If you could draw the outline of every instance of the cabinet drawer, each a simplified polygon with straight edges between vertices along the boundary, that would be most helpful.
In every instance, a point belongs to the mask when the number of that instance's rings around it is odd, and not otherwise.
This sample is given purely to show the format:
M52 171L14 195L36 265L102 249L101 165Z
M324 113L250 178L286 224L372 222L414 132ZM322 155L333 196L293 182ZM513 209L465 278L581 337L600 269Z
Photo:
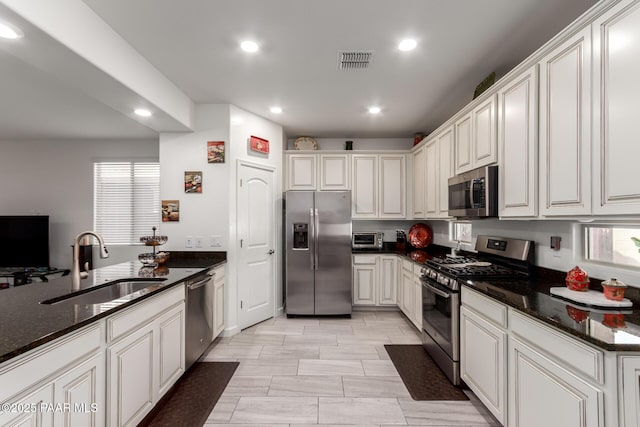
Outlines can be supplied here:
M185 294L184 285L178 285L171 289L163 292L121 313L115 315L107 319L107 339L108 343L114 341L133 330L137 329L142 325L148 322L159 315L163 314L169 308L185 299Z
M92 325L51 342L38 349L12 360L0 368L0 384L10 384L11 388L0 386L0 402L3 402L14 393L24 390L37 383L44 383L46 379L59 372L71 363L89 355L97 353L101 348L103 322L99 321Z
M353 263L354 265L359 264L375 264L376 262L376 255L353 255Z
M474 310L478 314L484 317L499 326L506 328L507 324L507 307L477 292L472 290L467 287L463 286L461 292L461 298L462 304Z
M562 362L573 370L597 381L603 384L603 370L604 356L603 351L590 347L575 340L568 335L544 325L533 318L509 309L509 324L513 333L523 338L558 361Z

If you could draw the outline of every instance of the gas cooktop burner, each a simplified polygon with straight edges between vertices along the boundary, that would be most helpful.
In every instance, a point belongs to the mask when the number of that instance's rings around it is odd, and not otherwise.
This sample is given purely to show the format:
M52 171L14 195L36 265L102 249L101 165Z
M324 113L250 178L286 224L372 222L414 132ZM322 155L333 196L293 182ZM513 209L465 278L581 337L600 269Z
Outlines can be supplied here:
M515 270L495 264L478 260L470 257L453 257L442 259L434 259L424 262L427 266L455 277L482 276L511 276L515 277L520 274Z

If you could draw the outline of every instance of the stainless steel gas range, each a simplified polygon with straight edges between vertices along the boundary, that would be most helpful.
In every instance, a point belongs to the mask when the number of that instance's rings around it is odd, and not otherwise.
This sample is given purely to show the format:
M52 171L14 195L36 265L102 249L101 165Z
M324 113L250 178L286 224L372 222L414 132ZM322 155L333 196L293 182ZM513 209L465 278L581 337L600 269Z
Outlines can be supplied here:
M460 383L460 285L466 280L503 281L503 280L526 279L534 266L534 245L532 241L478 235L475 247L477 254L473 256L437 258L426 261L422 271L422 339L425 349L455 386Z

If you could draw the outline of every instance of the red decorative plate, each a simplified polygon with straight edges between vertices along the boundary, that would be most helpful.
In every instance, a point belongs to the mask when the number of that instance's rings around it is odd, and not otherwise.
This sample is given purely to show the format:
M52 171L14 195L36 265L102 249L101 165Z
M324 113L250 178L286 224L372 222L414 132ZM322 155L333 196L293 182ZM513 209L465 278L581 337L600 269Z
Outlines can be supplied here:
M409 242L413 247L418 248L424 248L428 246L432 241L433 237L433 233L431 228L427 225L423 223L417 223L412 226L409 231L408 238Z

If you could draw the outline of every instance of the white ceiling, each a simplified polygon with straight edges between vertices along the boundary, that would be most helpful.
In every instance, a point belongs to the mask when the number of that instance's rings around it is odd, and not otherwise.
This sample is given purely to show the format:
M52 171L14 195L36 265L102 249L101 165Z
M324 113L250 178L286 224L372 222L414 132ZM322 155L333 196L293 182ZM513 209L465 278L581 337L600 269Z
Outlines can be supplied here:
M433 130L471 100L475 86L494 70L500 77L594 4L594 0L232 0L83 0L134 48L196 103L230 103L283 125L288 136L308 135L319 137L411 137L414 132ZM89 96L8 53L0 51L0 138L143 138L158 134ZM374 50L372 63L368 69L345 71L337 69L338 52L345 50ZM252 38L261 45L261 50L252 56L242 52L237 45L245 38ZM418 48L411 52L398 52L396 45L404 37L417 38ZM370 116L365 110L375 104L382 107L382 114ZM270 113L268 107L278 104L285 110L280 116Z

